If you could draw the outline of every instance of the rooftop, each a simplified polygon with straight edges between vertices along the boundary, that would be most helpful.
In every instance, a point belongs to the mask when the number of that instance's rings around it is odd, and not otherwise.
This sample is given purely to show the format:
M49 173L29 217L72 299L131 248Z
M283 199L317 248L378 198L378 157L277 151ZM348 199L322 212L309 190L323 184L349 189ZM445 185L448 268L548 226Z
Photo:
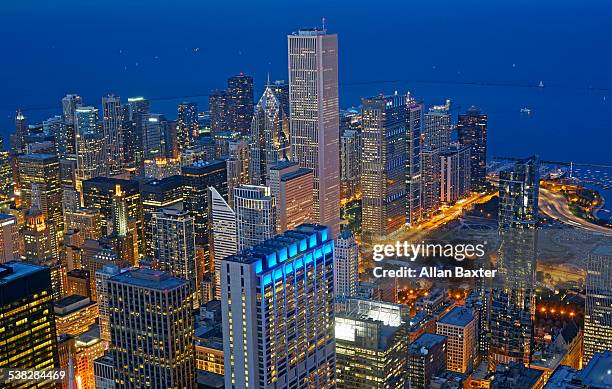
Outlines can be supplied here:
M592 254L600 256L612 256L612 245L603 244L599 244L601 245L597 245L592 251Z
M595 354L584 369L578 373L578 377L582 382L583 387L604 388L612 388L612 351L608 350L606 351Z
M294 229L285 232L232 256L227 257L223 260L235 262L250 263L261 262L261 271L274 269L279 264L329 240L329 231L328 227L314 224L302 224Z
M474 320L473 312L470 309L460 306L454 308L440 319L437 323L463 327L467 325Z
M281 170L286 168L289 167L297 165L298 163L293 161L287 160L281 160L274 165L270 167L270 170Z
M45 267L19 261L10 261L0 265L0 285L18 280L18 279L45 269Z
M282 175L281 180L282 181L287 181L297 177L300 177L308 174L312 174L313 170L306 168L299 168L299 169L293 172L287 173Z
M426 355L429 353L430 349L442 343L446 340L445 336L429 333L424 333L416 339L410 344L409 349L409 354L417 354Z
M110 281L127 284L139 287L160 290L174 289L187 284L186 280L179 278L173 277L164 272L156 270L139 268L141 269L133 269L114 276L110 278Z
M59 316L67 315L76 311L82 308L92 305L97 303L91 301L91 299L85 296L73 294L54 302L54 313Z

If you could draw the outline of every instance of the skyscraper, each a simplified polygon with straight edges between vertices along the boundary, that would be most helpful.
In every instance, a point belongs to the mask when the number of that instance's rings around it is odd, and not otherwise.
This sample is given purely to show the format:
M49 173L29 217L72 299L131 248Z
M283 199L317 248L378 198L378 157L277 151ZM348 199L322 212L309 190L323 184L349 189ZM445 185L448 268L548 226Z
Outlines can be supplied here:
M243 185L234 189L234 210L236 214L236 221L238 241L238 250L241 251L253 246L273 237L276 233L276 213L275 200L272 196L269 188L264 186Z
M209 95L208 102L212 135L229 130L230 112L229 114L230 99L226 90L214 90Z
M111 95L102 98L103 118L102 124L106 150L108 167L109 172L114 173L118 173L121 171L123 154L123 132L121 128L123 121L123 112L119 96Z
M264 185L268 179L270 167L275 165L278 161L290 159L289 140L289 119L283 109L280 101L274 93L271 87L267 86L263 94L256 107L255 117L253 117L250 135L251 164L249 169L251 184L256 185Z
M211 255L214 266L215 288L215 298L221 299L220 281L221 267L221 261L225 258L238 252L238 241L236 219L236 214L223 197L214 187L209 187L209 202L211 209L210 214L209 212L212 238L211 241Z
M19 227L17 224L17 220L14 216L7 214L0 214L0 264L6 262L13 260L19 260Z
M314 170L313 207L313 219L320 224L330 226L332 236L339 234L339 220L340 216L339 203L340 180L339 163L339 111L338 88L338 53L337 34L327 34L326 30L312 29L305 29L288 36L290 107L290 130L292 158L302 166Z
M158 260L160 269L176 277L182 278L188 281L192 292L196 292L197 280L195 250L195 243L194 220L187 212L169 209L163 209L158 212L152 213L149 227L152 231L153 241L153 251L154 257Z
M601 244L595 247L589 255L587 262L586 293L586 302L584 324L584 336L583 341L584 349L583 366L589 363L596 353L607 350L612 350L612 245Z
M333 285L334 244L327 227L314 225L303 225L294 230L288 231L255 247L223 260L221 267L221 298L223 321L225 388L281 388L304 387L335 388L334 296Z
M406 193L405 172L406 166L407 100L405 95L393 95L368 98L362 100L362 118L363 122L362 137L363 146L362 153L362 167L361 178L363 223L362 227L364 239L373 240L384 237L400 228L405 224L406 212Z
M143 116L143 164L145 160L154 160L157 158L164 158L167 154L167 135L169 124L164 115L151 113Z
M233 189L242 184L248 184L250 181L249 176L250 154L249 143L245 140L238 140L230 141L228 145L229 158L226 160L227 168L228 196L228 203L233 205Z
M439 208L441 200L441 168L440 151L424 148L421 152L421 166L422 188L422 204L423 214L425 217L430 216Z
M57 135L56 142L59 158L65 158L76 154L76 144L75 121L75 110L82 105L82 99L80 96L73 94L68 94L62 99L63 117L65 125L62 131Z
M350 299L346 304L346 308L336 313L335 322L337 387L344 389L379 388L404 388L406 384L406 357L408 342L405 332L405 323L402 316L402 308L398 305L380 302Z
M406 192L407 199L406 206L406 224L409 226L415 226L422 220L421 197L421 144L420 146L421 139L423 116L423 104L408 96L407 101L408 106L406 132L406 168L405 172Z
M440 199L443 204L453 204L460 199L469 195L470 189L470 148L459 144L454 144L439 154L440 172Z
M80 189L82 181L101 176L105 176L108 170L105 148L105 142L104 137L100 130L98 122L98 109L93 107L78 107L75 111L75 125L76 143L77 169L76 173L77 189Z
M459 115L457 127L459 143L470 147L471 187L472 191L480 191L484 189L486 184L487 142L487 115L481 113L478 108L472 106L465 114Z
M191 388L195 386L194 333L191 293L188 281L170 276L163 272L145 269L138 269L121 273L112 277L107 281L108 285L111 339L111 353L114 363L116 384L121 387Z
M282 161L269 168L269 177L267 181L267 185L270 189L272 195L275 199L276 209L276 232L281 233L289 229L292 229L303 223L308 223L312 221L312 205L313 199L311 194L313 185L313 170L305 168L300 168L296 162L286 161Z
M29 210L34 204L42 212L47 221L54 224L57 239L61 239L63 235L63 230L64 220L62 210L62 191L60 183L59 166L59 162L56 156L51 154L26 154L18 157L19 178L21 187L21 193L22 209Z
M126 168L133 169L140 173L143 168L144 156L145 120L150 111L150 101L142 97L128 98L127 104L124 108L124 121L123 126L124 138L124 164Z
M21 110L17 110L15 117L15 133L10 136L11 149L13 154L16 155L24 152L26 144L25 141L25 137L29 134L29 129L27 124L27 120L25 116Z
M123 180L114 178L102 177L98 177L83 182L83 201L84 207L99 210L101 215L101 229L103 235L112 234L114 227L114 222L118 209L113 207L113 203L117 201L117 194L120 193L122 203L124 204L127 217L127 224L133 223L135 232L137 230L139 252L143 252L144 247L142 207L138 182L131 180Z
M498 278L491 294L489 368L493 370L498 363L508 364L512 362L528 363L533 349L533 326L535 314L535 274L537 246L538 199L539 189L539 157L533 156L516 162L512 168L500 172L499 183L499 208L498 225L500 240L497 263Z
M268 82L267 87L271 88L274 94L277 98L281 104L281 106L285 114L288 118L290 116L289 89L289 84L282 80L277 80L272 83Z
M362 133L357 130L348 129L342 132L340 139L340 149L341 195L342 199L350 198L357 194L360 188L361 170L363 146Z
M5 200L10 198L14 195L13 178L13 169L11 156L9 151L5 150L4 145L4 141L0 139L0 201Z
M444 105L435 105L429 108L428 112L424 114L423 139L422 147L425 149L435 150L444 149L450 145L451 125L450 106L451 102L447 99Z
M254 108L253 80L252 77L240 73L239 75L228 78L227 83L228 87L227 92L229 103L229 111L230 115L228 123L230 131L237 133L243 136L248 136L250 131Z
M209 221L208 214L209 210L208 199L208 187L214 187L223 197L227 196L227 179L226 162L217 160L203 161L188 165L182 167L183 184L185 188L184 207L195 219L196 244L205 248L205 255L208 255L208 239L209 235L208 222Z
M178 114L176 126L178 151L181 152L194 146L195 144L195 139L199 134L198 111L196 103L188 102L183 102L178 105Z
M3 330L0 334L0 367L16 369L35 369L39 370L59 368L59 363L54 316L53 311L51 280L49 268L39 266L23 262L12 261L0 265L0 313L0 326ZM56 381L37 382L36 388L56 388ZM14 386L10 382L7 387L23 387L18 384Z
M336 296L343 297L354 297L357 293L357 287L359 280L359 249L354 236L349 228L344 228L336 240L335 252L334 283Z
M95 278L96 297L98 305L99 313L100 337L109 342L111 341L110 334L110 318L109 301L108 280L112 277L129 270L127 269L123 269L116 265L110 264L108 265L104 265L101 270L96 271Z

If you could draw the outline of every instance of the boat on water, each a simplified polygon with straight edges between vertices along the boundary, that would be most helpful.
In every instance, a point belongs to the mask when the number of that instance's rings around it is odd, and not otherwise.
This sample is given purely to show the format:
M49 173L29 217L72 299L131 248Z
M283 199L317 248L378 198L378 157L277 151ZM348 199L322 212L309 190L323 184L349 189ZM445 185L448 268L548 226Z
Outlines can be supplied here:
M524 114L529 115L533 112L532 111L531 109L527 107L524 107L520 109L520 112Z
M539 88L544 88L544 85L542 80L541 80L538 85Z

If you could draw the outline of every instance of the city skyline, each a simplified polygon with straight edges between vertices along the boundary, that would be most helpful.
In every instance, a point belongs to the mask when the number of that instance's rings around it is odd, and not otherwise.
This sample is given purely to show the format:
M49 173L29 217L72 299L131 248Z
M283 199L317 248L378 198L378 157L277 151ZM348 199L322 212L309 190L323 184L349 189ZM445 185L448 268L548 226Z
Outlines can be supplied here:
M405 81L386 82L396 61L372 62L369 56L390 43L383 41L364 58L372 84L354 82L364 93L357 108L343 109L341 91L352 87L341 79L356 33L343 35L343 22L337 32L324 17L315 28L301 26L302 15L293 19L294 29L283 31L286 66L278 77L268 72L263 89L259 71L231 71L237 64L228 65L218 85L174 102L171 113L157 96L122 94L130 83L92 99L76 90L55 99L56 110L40 118L25 105L13 111L10 138L0 156L0 385L18 389L39 381L44 388L66 389L157 388L295 389L522 388L605 388L609 379L612 281L607 264L612 257L611 166L604 155L603 162L575 163L572 151L557 157L558 138L540 145L537 133L521 132L539 123L539 106L519 102L511 123L499 124L510 116L495 105L526 91L544 96L567 87L545 79L524 83L517 72L510 82L467 78L460 72L440 84L435 64L425 85L437 87L419 94L418 81L396 88L416 73L408 67ZM457 87L511 91L493 101ZM518 122L526 128L513 133L506 148L492 147ZM244 54L263 63L272 42L258 54ZM192 46L185 53L195 56L209 47ZM152 65L140 59L129 70ZM458 55L466 58L479 52L468 50ZM412 11L428 9L422 4L413 4ZM604 88L590 91L605 98ZM91 21L107 11L104 4Z

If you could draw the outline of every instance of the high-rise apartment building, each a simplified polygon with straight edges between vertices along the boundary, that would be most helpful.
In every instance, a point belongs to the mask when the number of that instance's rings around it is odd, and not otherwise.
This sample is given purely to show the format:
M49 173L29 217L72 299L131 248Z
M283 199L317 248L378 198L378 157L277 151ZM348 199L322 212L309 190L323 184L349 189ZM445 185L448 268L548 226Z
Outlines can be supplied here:
M252 77L240 73L239 75L228 78L227 83L227 93L229 105L229 119L228 123L230 131L237 133L243 136L248 137L250 131L254 108L254 104L253 81Z
M195 387L194 332L191 293L188 281L170 276L163 272L145 269L137 269L124 272L108 279L108 303L110 315L111 353L114 363L116 385L120 387L190 388Z
M499 363L508 364L512 362L529 363L533 349L533 329L535 317L535 281L537 252L539 176L539 157L533 156L516 162L513 167L500 172L499 181L499 206L498 227L500 238L497 261L498 277L491 293L489 361L489 368L494 369Z
M176 124L177 144L179 153L194 146L195 144L195 139L199 134L198 111L197 104L192 102L183 102L178 105L178 115Z
M470 148L458 144L454 144L439 154L440 172L440 201L445 204L453 204L460 199L468 196L470 192Z
M438 210L441 202L441 169L440 150L434 150L425 148L421 150L421 167L422 189L421 197L423 214L425 217L430 216L436 211Z
M238 250L241 251L253 246L273 237L276 233L276 213L275 200L271 193L269 188L264 186L243 185L234 189L234 211L236 214L236 222L238 241Z
M451 124L450 108L451 102L447 99L444 105L435 105L429 108L428 112L424 114L423 137L422 148L433 150L437 150L444 149L450 145L450 138L452 129Z
M110 95L102 98L103 118L102 125L105 144L106 155L106 159L108 166L109 173L117 173L121 172L123 153L123 132L121 126L123 122L123 110L121 104L120 96Z
M446 369L454 372L465 373L473 370L476 357L475 352L477 348L478 335L476 329L476 320L471 309L461 306L457 306L442 317L436 324L436 334L447 337Z
M120 274L129 270L130 269L122 268L113 264L107 264L109 265L104 265L102 269L96 271L95 278L96 297L97 299L99 314L100 335L101 339L109 342L111 341L110 334L110 318L109 301L108 280L114 276Z
M302 225L231 257L224 259L221 266L221 281L225 375L225 388L283 388L302 387L335 388L334 298L333 285L334 243L327 227L315 225Z
M138 172L142 171L142 165L144 161L144 144L145 120L150 111L150 101L142 97L133 97L129 99L124 109L123 117L124 121L122 127L123 131L124 151L124 156L123 160L124 168Z
M195 248L195 242L194 219L188 212L170 209L163 209L158 212L152 213L149 227L152 231L153 241L153 252L154 256L158 261L160 269L174 276L188 280L192 292L196 291L197 286Z
M90 106L82 106L75 109L75 130L77 165L76 178L77 184L77 188L80 188L80 183L85 180L106 175L108 171L105 139L98 122L98 109Z
M312 169L314 173L313 206L313 218L317 223L330 226L332 237L339 233L340 208L339 204L340 188L339 149L339 110L338 87L338 53L337 34L327 34L326 30L314 29L305 29L288 36L290 108L290 141L293 160L299 163L301 167Z
M371 240L382 238L404 226L406 218L406 190L405 173L406 165L407 104L407 96L398 94L390 96L378 96L362 100L362 158L361 162L362 214L363 223L362 228L364 239Z
M341 297L353 297L357 295L357 288L359 280L359 249L354 236L349 228L344 228L336 240L335 251L334 284L336 296Z
M363 141L361 132L357 130L347 129L342 134L340 138L340 168L341 190L341 198L344 199L353 197L358 193L360 186Z
M421 195L421 138L423 123L423 104L412 97L408 96L407 107L406 142L406 168L405 172L406 192L406 224L409 226L415 226L422 220Z
M289 229L292 229L303 223L308 223L312 221L312 205L313 199L311 194L313 185L313 170L305 168L300 168L296 162L286 161L282 161L269 168L269 176L266 184L270 189L272 195L275 199L276 211L276 232L281 233Z
M230 103L230 99L226 90L214 90L209 94L208 101L210 120L211 131L212 135L222 132L227 131L229 128L230 115L229 111Z
M249 173L251 184L258 185L264 185L269 177L269 171L270 167L275 165L278 161L290 159L289 140L289 119L286 113L284 112L280 101L274 93L272 88L268 86L257 104L255 114L253 118L250 134L250 148L251 152Z
M457 125L458 139L461 144L470 147L471 190L480 191L484 189L486 185L487 142L487 115L482 113L478 108L472 106L465 114L459 115Z
M4 329L0 333L0 368L25 369L34 369L38 370L59 368L59 362L53 309L51 280L49 268L35 265L24 262L11 261L0 265L0 313L0 328ZM56 382L50 381L37 382L35 388L56 388ZM23 383L8 383L7 388L21 388Z
M583 343L584 349L583 366L586 366L596 353L612 349L612 245L601 244L595 247L588 256L587 265L586 290L586 305L585 310Z

